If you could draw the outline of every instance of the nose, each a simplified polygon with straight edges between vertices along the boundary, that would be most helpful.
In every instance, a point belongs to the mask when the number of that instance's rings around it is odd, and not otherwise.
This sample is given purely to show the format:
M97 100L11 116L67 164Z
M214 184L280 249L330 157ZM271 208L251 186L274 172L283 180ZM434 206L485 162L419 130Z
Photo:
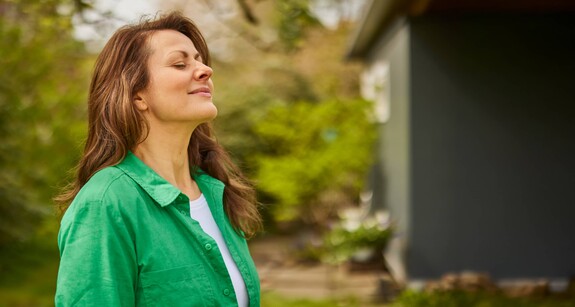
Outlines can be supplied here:
M201 62L198 62L198 64L197 68L194 72L194 76L193 74L194 79L198 80L199 81L203 81L207 80L213 75L213 71L210 67L206 65Z

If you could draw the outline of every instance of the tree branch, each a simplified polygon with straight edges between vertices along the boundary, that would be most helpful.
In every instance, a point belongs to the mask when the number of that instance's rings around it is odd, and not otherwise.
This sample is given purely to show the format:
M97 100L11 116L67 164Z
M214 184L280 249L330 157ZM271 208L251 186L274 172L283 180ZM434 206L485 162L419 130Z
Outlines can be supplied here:
M250 23L254 25L256 25L260 22L259 21L255 16L252 11L250 6L249 6L245 0L237 0L245 19Z

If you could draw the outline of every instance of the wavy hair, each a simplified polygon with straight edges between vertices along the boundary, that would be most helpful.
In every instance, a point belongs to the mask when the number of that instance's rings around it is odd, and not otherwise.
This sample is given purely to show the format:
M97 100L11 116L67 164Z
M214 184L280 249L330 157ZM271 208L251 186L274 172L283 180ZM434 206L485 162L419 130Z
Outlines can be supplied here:
M157 30L175 30L187 36L193 42L205 65L210 65L209 51L203 36L193 22L178 12L173 12L152 20L144 19L137 24L125 26L117 30L103 48L96 61L89 91L88 104L88 134L83 154L76 168L77 172L76 177L56 199L63 214L79 191L96 172L106 167L115 165L121 162L127 154L146 138L149 125L133 103L136 93L146 88L149 82L149 73L147 69L147 61L150 55L149 38ZM215 139L211 124L205 123L198 126L192 134L188 148L189 161L192 168L200 168L211 176L225 183L224 198L224 209L236 231L241 232L247 237L253 236L261 227L262 222L258 211L254 189L220 144Z

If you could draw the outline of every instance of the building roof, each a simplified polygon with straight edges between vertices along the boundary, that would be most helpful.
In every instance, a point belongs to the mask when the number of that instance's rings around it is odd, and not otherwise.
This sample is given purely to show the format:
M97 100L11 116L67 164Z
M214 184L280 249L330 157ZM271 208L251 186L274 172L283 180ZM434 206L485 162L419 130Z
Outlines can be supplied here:
M365 5L363 17L359 22L356 30L352 37L351 43L346 56L349 59L363 59L381 36L385 36L392 29L394 24L403 17L437 13L453 14L470 13L521 13L568 12L575 13L575 1L569 0L372 0Z

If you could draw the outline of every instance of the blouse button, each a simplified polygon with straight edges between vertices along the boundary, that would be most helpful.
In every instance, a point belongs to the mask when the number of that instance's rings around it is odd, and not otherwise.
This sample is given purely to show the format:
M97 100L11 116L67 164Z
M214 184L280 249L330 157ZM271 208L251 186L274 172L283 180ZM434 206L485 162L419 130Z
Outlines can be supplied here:
M230 290L228 289L224 289L223 292L224 295L227 296L230 294Z
M212 249L212 245L208 243L209 244L205 244L205 246L204 246L207 251L208 249L208 251Z

